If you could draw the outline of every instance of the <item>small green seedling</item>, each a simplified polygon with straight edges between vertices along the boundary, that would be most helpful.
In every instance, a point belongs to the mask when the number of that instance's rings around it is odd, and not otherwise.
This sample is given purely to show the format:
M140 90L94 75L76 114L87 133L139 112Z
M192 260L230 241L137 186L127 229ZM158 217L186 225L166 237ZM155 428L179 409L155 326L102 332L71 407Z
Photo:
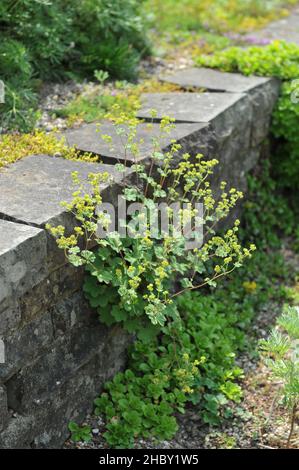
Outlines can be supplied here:
M71 438L73 442L77 442L81 441L86 442L90 442L90 441L92 437L91 427L87 425L83 426L79 426L79 425L72 421L71 421L68 426L68 427L71 432Z
M95 77L100 83L102 86L109 77L109 73L107 71L101 70L95 70L94 75Z
M286 406L290 413L290 428L286 446L289 447L294 430L297 410L299 405L299 307L288 307L283 314L277 321L277 327L273 329L268 339L260 341L260 346L265 359L265 363L271 371L273 380L279 380L281 383L280 393L282 397L282 403Z

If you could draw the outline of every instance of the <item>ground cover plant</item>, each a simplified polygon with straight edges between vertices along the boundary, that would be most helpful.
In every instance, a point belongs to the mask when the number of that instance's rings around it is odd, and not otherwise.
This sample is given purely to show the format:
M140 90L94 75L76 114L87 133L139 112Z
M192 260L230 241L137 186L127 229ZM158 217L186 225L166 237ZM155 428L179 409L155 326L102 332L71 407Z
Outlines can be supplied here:
M45 134L45 132L36 130L34 133L20 134L4 134L0 140L0 168L1 168L17 161L20 159L30 155L45 154L65 158L71 160L80 160L90 162L98 161L98 157L88 153L81 153L74 147L68 147L63 139L58 140L54 133Z
M103 119L114 107L132 117L140 107L140 97L142 93L153 92L165 92L180 91L179 86L161 82L154 78L145 79L138 84L133 84L126 81L106 82L109 77L107 74L106 78L96 85L86 86L85 90L80 94L66 106L55 111L55 115L67 118L70 125L81 120L85 122L91 122Z
M199 2L195 0L185 0L178 2L174 0L147 0L144 4L144 8L149 18L149 24L151 28L151 35L153 46L159 55L177 59L188 56L192 57L197 54L208 53L228 47L231 41L244 33L261 28L267 23L288 14L288 7L296 3L296 0L285 1L275 0L271 1L249 0L240 1L230 0L205 0Z
M217 32L230 31L238 31L245 32L251 29L256 29L263 26L268 22L276 18L280 18L289 13L284 7L297 3L293 0L289 1L277 0L266 2L255 0L236 1L234 0L218 0L214 1L206 0L199 2L195 0L184 0L180 2L173 0L165 0L163 3L158 0L146 0L145 7L148 12L153 14L154 26L162 31L179 29L187 31L194 31L205 27Z

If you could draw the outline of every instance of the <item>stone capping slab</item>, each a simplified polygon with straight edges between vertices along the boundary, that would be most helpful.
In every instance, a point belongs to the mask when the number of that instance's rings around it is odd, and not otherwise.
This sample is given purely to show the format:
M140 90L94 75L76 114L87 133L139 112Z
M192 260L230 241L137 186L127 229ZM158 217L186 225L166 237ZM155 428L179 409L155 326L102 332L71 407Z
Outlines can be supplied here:
M102 164L66 160L62 158L58 158L44 155L29 156L17 162L0 172L0 217L38 227L42 227L49 222L56 223L65 212L61 205L61 201L71 201L73 192L75 188L73 187L71 173L77 170L83 182L90 173L108 172L116 183L106 183L102 185L103 198L105 195L105 191L108 192L126 177L132 174L132 170L127 169L125 174L117 171L113 166Z
M142 106L136 116L142 119L151 119L151 110L154 109L157 111L157 117L154 119L160 119L166 115L175 118L176 122L180 123L208 123L241 100L246 98L246 94L236 93L220 93L216 92L208 93L181 93L175 92L173 93L149 93L143 94L141 98Z
M1 304L5 309L5 303L10 297L17 298L38 283L46 274L46 235L44 231L31 226L18 224L4 220L0 220L0 331L1 329L3 308L2 310Z
M43 232L43 230L33 227L26 225L15 223L5 220L0 220L0 259L4 255L19 247L22 244L35 237L40 236Z
M244 93L249 91L272 80L272 78L252 76L247 76L237 73L228 73L209 68L201 67L203 68L196 67L192 68L181 70L173 74L170 74L160 77L160 80L169 83L176 84L184 88L192 87L201 88L214 91L236 93Z
M148 123L140 123L137 128L137 132L136 141L144 140L140 145L140 156L136 158L129 150L125 155L124 143L116 132L115 126L109 122L105 122L100 124L94 123L84 125L79 128L66 131L62 135L66 140L66 144L70 146L76 146L77 149L83 152L89 152L101 156L102 161L106 163L126 162L128 165L151 156L153 149L153 138L157 138L160 133L160 125L154 122L150 128ZM206 124L193 124L188 123L184 124L180 124L167 135L163 137L161 144L162 150L165 151L171 144L171 140L175 139L178 143L204 128ZM101 134L112 136L112 143L108 144L100 137L99 130Z

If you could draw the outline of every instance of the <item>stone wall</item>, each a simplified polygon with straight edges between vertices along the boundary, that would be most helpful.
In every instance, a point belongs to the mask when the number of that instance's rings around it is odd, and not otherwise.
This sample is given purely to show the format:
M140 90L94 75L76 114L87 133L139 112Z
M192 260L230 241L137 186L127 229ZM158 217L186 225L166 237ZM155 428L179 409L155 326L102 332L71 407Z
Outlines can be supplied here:
M5 347L5 362L0 365L0 448L50 448L62 446L67 434L67 424L70 419L80 420L91 407L104 382L125 366L126 350L131 338L118 328L109 329L99 324L96 313L90 309L83 297L81 287L84 273L67 265L63 256L45 229L45 223L70 225L74 223L61 207L60 201L72 199L71 171L78 171L84 180L89 172L108 171L114 180L103 187L104 200L115 201L123 178L134 178L133 172L128 168L126 175L119 174L113 166L117 160L123 159L120 142L116 140L113 150L98 138L95 124L66 132L67 143L76 144L80 150L102 155L103 165L69 161L45 155L29 156L2 171L0 175L0 337ZM164 150L170 146L172 137L182 143L182 152L188 151L192 154L201 152L208 158L216 157L221 161L214 178L214 184L224 179L231 185L246 191L246 174L256 165L269 130L271 113L279 92L279 83L273 79L249 78L200 69L192 69L162 79L176 83L187 89L191 86L211 90L203 93L180 93L144 95L139 117L145 120L149 119L149 108L155 108L158 112L157 121L166 113L178 120L177 128L164 143ZM150 136L145 124L140 125L139 136L143 138L141 160L150 158ZM111 124L105 123L102 129L103 133L111 133ZM154 124L153 132L158 134L158 124ZM133 156L127 155L128 163L133 162Z

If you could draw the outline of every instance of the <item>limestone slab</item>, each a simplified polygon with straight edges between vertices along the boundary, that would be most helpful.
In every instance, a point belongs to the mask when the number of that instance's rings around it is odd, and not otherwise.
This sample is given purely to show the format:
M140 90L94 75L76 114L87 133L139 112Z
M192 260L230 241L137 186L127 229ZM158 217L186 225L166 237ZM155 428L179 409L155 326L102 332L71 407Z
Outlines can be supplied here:
M209 68L199 68L195 67L178 71L174 74L162 76L160 80L170 83L176 84L184 88L193 87L200 88L204 88L208 90L237 93L243 93L266 83L272 79L261 77L254 77L256 76L247 77L237 73L227 73Z
M15 315L19 315L18 311L12 304L11 299L16 299L29 289L31 289L45 277L46 271L45 267L46 257L46 236L44 231L37 228L11 222L4 220L0 220L0 332L2 329L2 319L8 316L10 311L11 316Z
M161 119L165 115L175 118L176 122L204 123L208 123L239 101L246 98L246 94L236 93L184 93L176 93L153 93L143 94L141 98L142 102L142 106L137 115L140 118L151 119L151 110L154 109L157 111L157 119Z
M15 220L40 227L51 221L54 223L65 211L61 206L61 201L70 201L74 190L71 173L77 171L82 181L86 181L88 174L108 172L113 180L118 183L124 178L124 174L117 171L113 166L102 164L89 163L66 160L45 155L35 155L24 158L0 172L0 214ZM110 185L105 183L101 186L103 191L108 189ZM126 175L131 171L128 169Z
M139 161L147 157L150 157L153 151L153 139L156 139L160 134L160 125L154 122L150 129L147 123L140 123L137 128L136 141L140 142L140 151L137 157L133 155L129 148L125 149L126 138L123 136L118 135L115 128L112 123L106 122L101 124L93 123L84 125L79 128L66 131L63 135L65 137L67 145L72 146L76 146L80 151L93 153L101 156L102 161L106 163L114 163L118 161L122 162L126 161L132 163ZM165 150L171 145L171 141L174 139L180 143L184 142L188 140L192 141L195 134L202 130L206 126L203 124L180 124L162 139L161 144L162 149ZM101 138L101 134L112 136L112 143L107 143Z

